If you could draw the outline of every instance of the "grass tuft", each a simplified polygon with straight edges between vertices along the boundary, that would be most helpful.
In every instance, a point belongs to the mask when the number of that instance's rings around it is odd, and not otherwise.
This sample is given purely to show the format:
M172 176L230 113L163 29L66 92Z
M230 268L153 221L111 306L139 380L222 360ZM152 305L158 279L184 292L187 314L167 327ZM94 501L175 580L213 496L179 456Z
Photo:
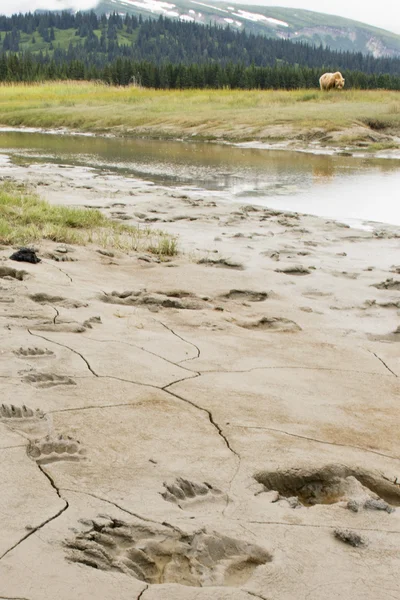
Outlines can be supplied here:
M27 245L37 243L44 239L60 243L84 245L91 243L96 244L105 249L117 249L123 251L148 251L161 256L171 256L176 255L178 251L176 238L162 231L149 228L141 228L113 222L97 210L52 205L27 190L24 186L12 184L1 184L0 189L0 244Z

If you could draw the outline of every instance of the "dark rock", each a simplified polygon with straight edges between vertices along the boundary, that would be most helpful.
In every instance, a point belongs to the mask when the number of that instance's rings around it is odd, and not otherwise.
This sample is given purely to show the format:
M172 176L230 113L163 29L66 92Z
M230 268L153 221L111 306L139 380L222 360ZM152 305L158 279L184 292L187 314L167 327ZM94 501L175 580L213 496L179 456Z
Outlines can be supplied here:
M10 257L10 259L15 261L22 262L26 262L34 264L40 263L41 259L37 256L35 250L28 248L20 248L19 250L13 253Z

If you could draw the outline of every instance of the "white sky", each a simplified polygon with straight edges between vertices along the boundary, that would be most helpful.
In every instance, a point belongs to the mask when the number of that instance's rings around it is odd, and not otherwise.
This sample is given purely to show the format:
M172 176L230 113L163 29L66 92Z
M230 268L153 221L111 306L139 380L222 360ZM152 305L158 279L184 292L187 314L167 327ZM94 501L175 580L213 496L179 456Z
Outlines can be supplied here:
M319 0L279 0L268 2L261 0L240 0L240 4L252 4L301 8L343 16L400 33L400 0L324 0L324 3ZM11 14L17 12L23 12L32 11L38 8L48 9L59 8L87 9L97 5L96 0L0 0L0 14ZM173 4L173 0L169 0Z

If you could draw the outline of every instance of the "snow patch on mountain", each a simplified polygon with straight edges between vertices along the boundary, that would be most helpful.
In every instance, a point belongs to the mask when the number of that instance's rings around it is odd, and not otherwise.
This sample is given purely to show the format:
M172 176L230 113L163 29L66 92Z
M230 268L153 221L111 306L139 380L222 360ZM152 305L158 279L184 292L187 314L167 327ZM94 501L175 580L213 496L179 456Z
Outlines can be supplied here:
M264 15L257 13L253 13L240 9L236 12L231 13L235 16L249 20L255 22L265 22L277 26L289 27L289 24L283 21L278 20L271 17L267 17Z

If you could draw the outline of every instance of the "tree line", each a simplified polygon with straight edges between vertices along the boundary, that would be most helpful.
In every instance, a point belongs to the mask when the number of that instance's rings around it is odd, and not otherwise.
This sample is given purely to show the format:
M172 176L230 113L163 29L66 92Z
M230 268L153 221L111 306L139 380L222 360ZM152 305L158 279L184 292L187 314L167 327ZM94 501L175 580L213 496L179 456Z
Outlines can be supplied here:
M77 60L58 62L49 58L41 60L31 54L21 54L10 53L0 56L0 82L37 82L49 80L95 80L114 85L136 85L158 89L205 89L280 89L317 88L321 69L287 65L276 65L272 67L259 67L236 63L230 63L223 65L217 63L191 64L187 65L168 63L157 64L147 61L134 61L128 58L117 58L113 62L100 66ZM347 70L342 72L346 79L346 86L361 89L381 89L400 90L400 76L385 74L369 74L358 71Z
M32 51L39 64L47 65L54 61L57 66L79 61L87 71L93 65L100 70L122 58L138 63L148 62L157 66L170 64L190 66L196 64L206 65L217 64L225 67L230 63L243 65L243 67L284 67L317 68L326 70L357 71L370 75L388 74L396 77L400 75L400 59L386 57L378 58L360 53L334 51L322 46L314 46L301 42L270 38L225 27L183 22L162 17L144 20L139 16L113 14L98 16L93 12L47 12L14 15L10 17L0 16L0 52L7 54ZM67 49L57 41L58 33L68 31L70 41ZM36 42L45 42L47 48L35 51Z

